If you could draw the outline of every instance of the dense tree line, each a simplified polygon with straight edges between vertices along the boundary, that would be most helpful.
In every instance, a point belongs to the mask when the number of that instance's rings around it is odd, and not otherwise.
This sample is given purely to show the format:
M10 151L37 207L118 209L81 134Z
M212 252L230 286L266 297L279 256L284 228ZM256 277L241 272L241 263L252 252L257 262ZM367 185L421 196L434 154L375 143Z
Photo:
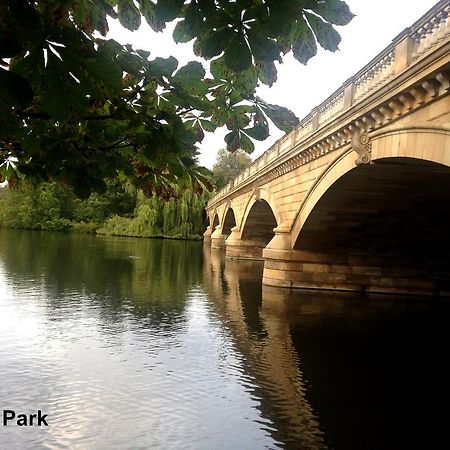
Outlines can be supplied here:
M23 181L9 189L0 190L0 226L12 228L40 230L90 232L124 236L149 237L199 238L206 227L205 206L210 195L208 192L196 192L192 189L175 188L176 197L165 200L156 195L149 196L141 190L137 190L131 183L120 182L116 181L106 182L106 190L103 194L93 193L86 199L79 199L72 188L64 183L48 182L36 185ZM252 164L251 158L242 150L231 153L222 148L218 153L213 169L209 176L211 184L218 190Z
M205 225L205 214L204 209L208 194L198 195L189 190L180 191L175 198L166 201L157 196L148 197L142 192L129 185L108 182L105 194L92 193L86 200L77 198L72 188L60 183L48 182L35 186L25 183L14 189L2 189L0 196L0 226L14 228L39 230L93 232L116 235L147 237L157 237L195 238L201 236Z

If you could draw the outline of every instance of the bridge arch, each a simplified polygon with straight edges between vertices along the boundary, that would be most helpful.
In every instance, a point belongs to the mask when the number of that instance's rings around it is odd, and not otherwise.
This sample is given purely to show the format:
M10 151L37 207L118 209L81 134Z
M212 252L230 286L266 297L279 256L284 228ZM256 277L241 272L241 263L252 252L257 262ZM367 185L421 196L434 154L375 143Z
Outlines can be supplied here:
M365 175L373 166L382 165L388 166L390 162L401 164L402 161L407 162L422 161L448 167L450 166L450 152L449 143L450 129L446 128L426 127L413 127L389 132L379 133L372 138L372 164L355 166L356 153L351 149L336 159L318 179L309 191L298 212L291 231L291 240L292 248L298 247L298 243L301 232L314 209L319 206L321 200L327 192L347 174L359 171Z
M262 260L262 251L274 236L273 230L277 225L277 219L270 202L270 197L267 191L262 189L255 189L242 212L240 220L238 219L239 224L233 229L231 234L226 241L226 255L228 258L245 259L258 259Z
M330 166L311 189L299 212L292 237L292 251L279 284L285 286L422 294L447 295L450 291L450 209L450 152L447 130L414 130L381 134L373 138L372 164L354 165L355 153L350 151L345 153ZM265 271L267 284L278 283L273 276L281 276L280 267L274 256L267 254Z
M267 200L260 198L254 198L251 202L245 216L242 221L241 230L241 239L244 241L252 241L258 244L259 247L264 248L276 234L272 230L277 227L277 220L274 212L270 204Z
M210 222L212 231L214 231L217 225L219 225L219 216L217 212L218 211L214 211L214 213L212 217L210 218Z
M248 217L255 203L261 201L265 201L268 205L272 214L275 218L276 224L280 224L280 217L277 210L275 202L272 199L270 194L268 190L264 188L259 188L254 191L247 203L244 210L240 223L240 228L241 236Z
M225 241L231 233L231 229L236 226L236 221L234 211L229 204L223 211L215 210L211 238L211 248L221 248L225 247Z
M232 207L228 206L225 210L223 214L222 219L220 223L221 227L221 234L227 236L231 234L231 232L232 228L236 226L237 223L234 211Z

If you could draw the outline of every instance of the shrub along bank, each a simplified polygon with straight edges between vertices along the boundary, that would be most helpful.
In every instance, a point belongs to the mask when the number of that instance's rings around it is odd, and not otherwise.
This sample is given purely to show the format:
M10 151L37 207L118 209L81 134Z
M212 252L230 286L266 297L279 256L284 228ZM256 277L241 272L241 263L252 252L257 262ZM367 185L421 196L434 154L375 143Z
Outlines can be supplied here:
M100 234L143 237L162 237L186 239L200 238L205 228L205 214L204 209L208 193L197 195L188 191L178 192L178 198L165 201L155 196L148 198L141 191L116 183L110 183L104 195L95 193L85 200L78 199L69 186L49 182L36 186L21 184L19 188L3 189L0 194L0 226L9 228L60 231L95 232Z

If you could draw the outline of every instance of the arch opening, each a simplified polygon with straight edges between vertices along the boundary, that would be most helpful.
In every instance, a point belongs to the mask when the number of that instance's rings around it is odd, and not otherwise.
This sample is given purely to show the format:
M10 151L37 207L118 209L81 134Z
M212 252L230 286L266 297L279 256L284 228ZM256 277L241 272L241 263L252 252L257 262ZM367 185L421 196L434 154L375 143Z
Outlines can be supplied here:
M375 164L354 168L339 179L329 188L314 207L305 222L294 245L294 250L301 250L308 254L321 255L322 261L331 264L327 272L333 272L333 265L340 266L339 272L352 274L356 283L357 275L366 276L365 282L370 283L377 277L386 279L395 275L405 284L410 277L423 281L424 286L432 279L439 288L450 288L450 189L450 167L424 160L397 157L380 159ZM385 282L394 285L394 281ZM368 273L372 279L367 279Z
M217 213L214 216L211 229L213 230L211 231L214 231L216 226L219 225L219 217Z
M236 222L234 212L232 208L229 208L226 213L225 217L224 218L222 229L222 235L228 236L231 232L231 230L235 225L236 227Z
M248 215L243 228L241 239L245 241L253 241L258 244L259 247L264 248L276 234L272 231L278 225L274 214L269 204L266 200L260 199L253 204Z

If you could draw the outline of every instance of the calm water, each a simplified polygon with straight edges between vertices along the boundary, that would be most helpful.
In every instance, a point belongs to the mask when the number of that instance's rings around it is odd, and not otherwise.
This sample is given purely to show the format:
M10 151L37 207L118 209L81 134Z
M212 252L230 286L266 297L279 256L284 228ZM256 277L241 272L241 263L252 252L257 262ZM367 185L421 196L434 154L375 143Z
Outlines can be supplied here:
M448 348L450 343L449 304L314 293L291 293L261 287L261 263L225 261L220 253L204 248L201 243L98 237L0 230L0 408L28 413L41 408L48 416L49 428L0 427L0 449L278 449L396 450L401 449L450 449Z

